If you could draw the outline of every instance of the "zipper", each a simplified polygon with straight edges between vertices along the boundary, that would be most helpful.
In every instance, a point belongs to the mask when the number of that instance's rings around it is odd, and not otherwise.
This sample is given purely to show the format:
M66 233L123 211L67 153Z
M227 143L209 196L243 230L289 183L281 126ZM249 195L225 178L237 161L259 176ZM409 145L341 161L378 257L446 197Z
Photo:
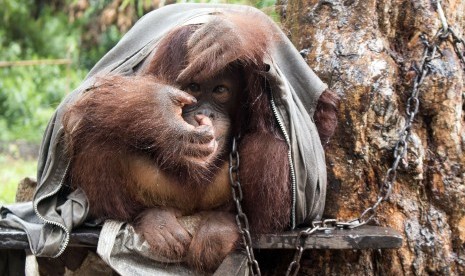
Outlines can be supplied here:
M288 152L288 156L290 172L291 177L292 195L292 199L291 220L291 228L295 230L296 224L296 176L292 156L291 144L289 136L285 128L282 120L278 113L278 111L275 103L273 94L270 92L271 98L271 106L273 114L276 119L280 129L282 132L289 149Z
M48 194L45 195L34 201L34 206L33 204L35 214L42 220L46 223L62 228L65 232L65 239L61 246L60 250L53 258L59 257L64 251L67 247L69 243L70 237L70 233L66 227L64 225L57 222L52 221L45 218L39 213L38 208L37 206L40 201L44 200L44 199L54 195L60 190L63 185L64 180L69 168L70 162L71 161L68 161L62 178L59 185L53 191ZM35 256L37 252L33 252Z

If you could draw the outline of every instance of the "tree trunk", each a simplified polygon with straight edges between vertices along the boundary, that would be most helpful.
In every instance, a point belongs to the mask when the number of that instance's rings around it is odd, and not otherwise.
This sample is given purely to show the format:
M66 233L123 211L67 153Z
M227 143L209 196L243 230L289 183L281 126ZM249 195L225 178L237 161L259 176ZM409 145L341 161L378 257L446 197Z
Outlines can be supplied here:
M420 62L424 48L420 38L423 33L431 40L442 26L437 13L436 0L290 0L283 2L278 8L283 24L295 46L305 54L309 66L342 97L337 134L330 143L327 150L328 190L325 218L356 219L364 209L372 205L377 200L378 188L393 160L393 148L399 136L399 131L405 123L406 100L412 91L413 80L416 74L413 68ZM432 72L426 78L420 89L420 111L415 120L406 158L402 161L390 199L380 206L373 223L394 228L403 233L404 241L402 248L393 250L332 251L314 250L304 253L302 275L324 274L348 275L465 275L465 165L464 70L450 42L441 45L442 56L432 61ZM465 24L465 0L446 0L442 5L449 25L462 37Z

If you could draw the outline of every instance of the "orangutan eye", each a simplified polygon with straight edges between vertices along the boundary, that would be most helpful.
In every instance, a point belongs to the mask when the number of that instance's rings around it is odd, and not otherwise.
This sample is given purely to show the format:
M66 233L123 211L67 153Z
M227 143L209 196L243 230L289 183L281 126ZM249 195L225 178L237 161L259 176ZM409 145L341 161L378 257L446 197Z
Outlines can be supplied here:
M196 83L191 83L187 86L187 90L191 92L196 92L200 91L200 85Z
M228 87L221 85L220 85L216 87L215 88L213 91L213 97L220 102L223 103L227 102L231 97L230 89Z
M191 83L187 85L187 87L183 90L198 99L201 95L201 89L199 84L197 83Z
M214 91L215 94L220 94L229 93L229 89L227 87L220 85L221 86L217 86Z

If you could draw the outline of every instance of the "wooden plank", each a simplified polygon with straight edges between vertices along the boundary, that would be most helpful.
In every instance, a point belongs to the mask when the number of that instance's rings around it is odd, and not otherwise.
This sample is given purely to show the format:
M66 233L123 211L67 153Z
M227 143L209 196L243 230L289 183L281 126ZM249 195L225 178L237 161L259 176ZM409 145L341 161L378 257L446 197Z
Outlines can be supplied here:
M29 245L26 233L22 230L0 227L0 249L29 249ZM70 241L69 246L76 247L95 247L97 246L100 230L99 228L79 228L72 232L70 236Z
M398 248L402 246L402 237L400 233L391 228L372 226L365 226L354 229L346 229L342 230L338 229L324 232L316 232L308 237L304 245L304 249L383 249ZM261 235L253 240L254 248L267 249L294 249L297 236L299 231L290 231L285 233ZM15 229L9 229L0 227L0 248L11 249L29 249L27 237L23 231ZM85 247L96 247L98 240L100 229L96 228L81 228L71 232L70 242L70 246Z
M248 275L248 271L247 258L245 252L241 252L237 251L229 254L223 261L220 266L215 272L212 276L226 276L224 275L233 276L239 276Z
M0 249L29 249L28 239L27 238L26 233L20 230L1 227L0 228Z
M402 237L400 233L390 228L371 226L365 226L354 229L344 230L337 229L321 232L317 232L307 237L306 241L303 249L379 249L398 248L402 246ZM299 231L284 232L286 233L276 234L262 235L253 240L254 248L265 249L295 249L295 241L298 235ZM239 276L248 275L247 257L243 251L237 251L228 255L217 270L215 271L214 276L228 275L235 276ZM0 227L0 250L5 249L29 249L27 235L22 230L4 228ZM83 228L74 230L71 234L70 241L70 247L96 247L97 245L100 232L100 228Z
M321 232L317 232L307 237L307 239L304 245L304 249L387 249L400 248L402 245L402 235L397 231L390 228L374 226L363 226L355 229L338 229ZM262 235L254 240L254 248L269 249L294 249L297 236L300 231L291 231L282 233Z

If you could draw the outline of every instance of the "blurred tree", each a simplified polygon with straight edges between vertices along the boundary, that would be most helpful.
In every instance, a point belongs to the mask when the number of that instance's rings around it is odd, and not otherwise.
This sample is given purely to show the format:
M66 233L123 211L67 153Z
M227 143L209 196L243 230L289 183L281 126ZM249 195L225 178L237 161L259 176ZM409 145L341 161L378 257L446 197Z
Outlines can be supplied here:
M31 67L15 66L0 67L0 128L7 130L0 132L0 141L22 139L39 141L47 122L56 106L67 92L82 78L83 72L76 66L70 67L54 65L40 65ZM22 1L16 1L0 0L0 50L0 61L10 61L49 59L61 59L66 58L77 61L78 53L78 39L79 31L76 25L70 24L66 13L46 6L39 11L34 8L34 1L30 0Z

